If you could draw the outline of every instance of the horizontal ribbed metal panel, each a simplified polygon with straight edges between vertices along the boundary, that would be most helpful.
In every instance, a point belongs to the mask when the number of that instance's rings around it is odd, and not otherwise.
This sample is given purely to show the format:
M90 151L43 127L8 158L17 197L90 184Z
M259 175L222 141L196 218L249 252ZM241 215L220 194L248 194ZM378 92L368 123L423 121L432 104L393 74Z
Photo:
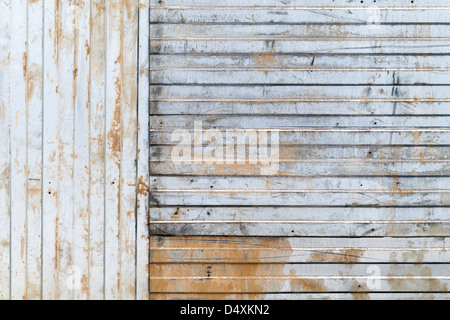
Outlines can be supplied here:
M449 298L450 222L448 216L450 201L450 29L448 18L450 7L447 1L417 0L413 1L239 0L150 0L150 94L151 242L150 289L152 299L219 299L228 298L287 299L364 299ZM279 161L275 171L267 171L264 163L251 160L251 134L256 134L261 143L261 132L278 139L268 144ZM229 130L247 133L242 152L238 140L232 148L232 155L244 155L244 160L221 161L217 150L205 157L207 147L226 138ZM181 149L186 159L175 161Z

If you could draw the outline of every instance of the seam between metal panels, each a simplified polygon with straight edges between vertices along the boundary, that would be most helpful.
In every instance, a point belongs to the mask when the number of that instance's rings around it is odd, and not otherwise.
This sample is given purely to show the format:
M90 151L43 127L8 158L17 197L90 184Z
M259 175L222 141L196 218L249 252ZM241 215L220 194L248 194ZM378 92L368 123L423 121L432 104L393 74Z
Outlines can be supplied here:
M108 75L108 62L107 55L108 51L109 27L108 29L109 23L109 1L105 1L105 35L106 39L105 44L105 50L104 54L105 68L104 72L105 78L104 90L105 112L103 129L104 141L104 156L105 158L103 162L104 166L103 178L104 186L103 190L104 194L103 213L103 300L106 300L106 214L107 216L106 207L107 198L106 195L106 183L107 185L106 176L106 171L107 163L106 159L107 149L107 132L107 118L106 114L107 110L107 98L106 100L108 89L108 81L106 80Z
M281 248L265 247L263 251L327 251L331 252L336 251L343 251L349 249L364 249L372 251L409 251L407 250L416 251L421 251L425 250L436 251L450 251L450 248L435 248L437 247L429 248L411 248L407 247L401 248L396 247L394 248L384 247L386 248L378 247L357 247L354 246L350 247L316 247L294 248L287 248L279 247ZM150 247L151 250L156 251L176 251L180 250L185 251L246 251L259 250L259 248L218 248L200 247L196 248L184 247L174 247L166 248L154 247ZM309 238L321 238L319 237L306 237ZM406 239L410 237L408 237L402 237ZM340 237L343 238L349 238L347 237ZM442 263L447 265L448 263ZM416 264L415 262L410 264Z
M289 71L322 72L345 72L368 71L378 72L385 71L406 71L410 72L431 71L435 72L444 71L450 71L450 68L443 68L439 67L435 68L431 67L415 68L313 68L315 67L307 68L266 68L261 67L257 68L253 67L249 68L244 67L242 68L206 68L189 68L165 67L163 68L152 68L151 71L218 71L238 71L242 72L255 71L260 71L264 72L268 71L273 72Z
M345 37L341 38L325 37L321 38L313 37L297 36L299 37L241 37L237 38L231 37L219 37L215 38L197 37L162 37L154 38L154 40L159 41L319 41L323 42L332 41L340 42L353 41L383 41L381 40L390 41L449 41L450 38L444 37L406 37L402 38L398 37Z
M25 175L26 181L26 191L27 193L25 199L26 199L25 210L25 234L24 236L26 240L25 260L25 266L26 270L25 275L25 295L28 296L28 276L29 272L28 267L29 240L28 224L29 206L29 144L28 146L29 138L29 117L28 112L29 108L29 104L26 100L25 108L26 116L25 130L26 138L25 136L26 155L25 159L26 163L26 171ZM29 50L29 25L28 21L29 13L29 3L27 0L26 7L26 15L27 19L26 28L26 55L28 60ZM26 76L25 83L28 83L29 77L28 70ZM25 94L29 93L28 92L28 88L25 88Z
M135 258L135 300L137 300L138 292L137 277L138 255L138 207L138 190L139 168L139 130L139 100L140 86L139 88L140 80L139 72L140 64L140 18L139 1L137 1L137 51L136 78L137 85L136 104L136 126L137 130L136 137L136 166L135 171L136 175L135 188L135 206L134 210L135 220Z
M286 98L282 99L248 99L208 99L204 98L192 99L185 98L185 99L158 98L157 98L150 98L150 102L252 102L256 103L261 102L322 102L357 102L361 103L382 102L408 102L412 103L423 102L450 102L450 98L423 98L413 99L409 98L387 99L322 99L324 98L316 99L299 99L295 98L289 99Z
M12 239L12 223L11 219L12 215L12 192L11 175L10 173L9 182L9 301L12 297L12 245L11 247ZM9 75L8 79L9 83L8 85L9 89L8 97L9 101L9 111L8 109L9 115L8 114L9 122L9 158L10 156L9 163L9 172L11 172L12 164L12 150L11 146L12 142L11 129L11 124L12 120L11 113L11 59L9 59ZM9 36L9 43L11 43L11 14L9 17L8 29L9 33L8 38ZM10 14L11 12L11 0L10 0L8 5Z
M148 114L148 118L145 120L148 121L148 142L149 146L148 151L148 170L149 186L152 177L151 162L151 150L150 146L151 138L151 121L152 112L150 107L151 87L151 50L150 51L152 38L151 35L151 13L152 9L149 5L148 15L148 19L149 23L148 28L148 77L149 81L148 94L148 99L147 101L149 105ZM152 191L149 187L147 200L148 210L148 234L149 238L148 259L149 264L148 267L148 288L149 300L151 297L152 292L151 287L151 270L152 264L151 257L151 253L150 249L152 245L152 239L151 226L152 222L151 215L151 207Z
M267 280L271 279L276 280L283 280L306 279L339 279L343 280L350 279L365 279L369 278L380 279L415 279L430 280L437 279L446 280L450 280L450 276L283 276L261 277L227 277L225 276L197 277L154 277L153 280L199 280L203 279L214 280L228 280L232 279L237 280L259 280L257 279Z
M44 300L43 294L44 278L43 280L44 269L43 265L44 257L44 246L43 241L44 235L44 231L43 227L44 223L44 188L44 150L44 133L45 129L44 122L45 95L45 60L45 54L44 50L45 46L45 36L44 38L45 22L46 3L44 0L42 3L42 60L42 72L41 76L42 86L42 123L41 127L42 131L41 142L42 146L41 155L42 170L41 171L41 222L40 230L41 234L40 244L41 248L41 255L40 268L41 266L40 279L41 286L40 289L40 300Z
M223 224L221 223L228 224L253 223L256 224L416 224L414 223L423 224L431 224L450 223L450 220L408 220L398 221L392 220L388 221L384 220L369 220L371 221L366 220L362 221L354 220L353 221L349 220L316 220L301 221L293 220L250 220L221 220L207 221L209 220L195 221L190 220L188 221L180 221L161 220L152 222L155 224Z
M161 7L150 6L151 9L160 11L167 10L187 10L191 11L200 10L231 10L229 11L238 10L256 10L260 11L269 10L299 10L304 11L304 10L327 11L335 11L356 10L360 11L383 10L410 11L420 11L429 10L433 11L450 10L450 7L402 7L388 6L358 7L346 7L342 6L338 7L302 6L159 6Z
M88 187L88 196L87 194L88 208L88 262L87 268L88 276L88 288L87 299L89 300L91 296L91 290L90 286L91 278L91 263L92 259L91 236L91 201L91 187L92 183L91 166L91 150L92 146L91 141L91 123L92 115L91 117L92 107L92 95L89 94L89 100L88 127L88 141L89 145L88 150L88 163L89 168ZM92 87L92 81L91 83L92 75L92 61L90 53L89 55L89 62L88 66L89 74L88 82L89 88L88 90L90 91ZM88 36L89 38L89 46L92 46L92 29L90 28ZM89 1L89 18L93 17L92 16L92 1Z
M156 193L204 193L212 194L231 193L240 193L244 194L261 193L267 194L268 193L359 193L368 193L391 194L400 194L441 193L450 193L450 190L392 190L388 189L384 190L371 190L367 189L363 190L354 189L348 190L343 189L317 190L299 189L301 190L278 189L269 190L263 189L259 190L255 189L247 190L249 189L230 189L222 190L200 189L179 189L175 190L163 189L165 190L159 189L153 191Z

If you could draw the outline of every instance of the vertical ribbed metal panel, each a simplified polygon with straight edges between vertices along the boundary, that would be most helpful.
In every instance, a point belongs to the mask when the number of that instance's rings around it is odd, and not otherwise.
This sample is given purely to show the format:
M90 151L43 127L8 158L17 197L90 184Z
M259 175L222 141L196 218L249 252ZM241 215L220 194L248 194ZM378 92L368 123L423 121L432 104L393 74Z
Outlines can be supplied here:
M149 99L148 62L149 2L144 0L0 0L0 300L69 299L149 299L149 258L148 207Z
M385 298L448 298L449 269L450 141L450 50L449 2L442 0L351 1L303 0L151 0L150 43L151 181L151 291L153 299L198 298L291 298L295 299L336 298L372 299ZM270 132L270 137L279 137L279 168L269 174L261 162L251 163L249 154L246 163L211 161L200 147L188 152L191 160L177 161L179 141L206 144L219 140L231 129L254 130L249 132Z

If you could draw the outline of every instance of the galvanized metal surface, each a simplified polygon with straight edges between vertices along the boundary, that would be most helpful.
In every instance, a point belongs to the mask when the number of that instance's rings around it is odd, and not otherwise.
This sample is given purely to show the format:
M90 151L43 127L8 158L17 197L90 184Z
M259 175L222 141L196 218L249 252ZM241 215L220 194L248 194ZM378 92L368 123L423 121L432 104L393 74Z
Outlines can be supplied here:
M147 0L0 0L0 277L0 299L149 299L148 279L148 177L148 38L149 8Z
M150 0L151 12L150 43L151 119L150 151L151 177L151 244L150 286L152 299L209 299L238 298L279 299L404 299L408 298L447 299L449 290L450 183L449 179L450 131L450 59L449 3L443 0L388 1L266 0ZM279 173L271 177L261 173L261 164L220 164L212 162L173 162L174 139L172 134L176 128L193 132L196 123L201 122L204 129L268 129L280 132ZM377 270L377 286L368 286L368 275Z

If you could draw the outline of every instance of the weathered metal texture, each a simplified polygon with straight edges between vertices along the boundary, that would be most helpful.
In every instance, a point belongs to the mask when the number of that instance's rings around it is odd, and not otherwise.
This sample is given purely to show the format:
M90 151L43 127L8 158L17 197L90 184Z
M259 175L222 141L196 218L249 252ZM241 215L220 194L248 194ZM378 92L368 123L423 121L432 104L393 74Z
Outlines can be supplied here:
M388 1L268 0L150 0L150 74L151 243L150 286L152 299L212 299L235 298L282 299L366 299L449 298L450 228L449 212L450 200L450 112L450 29L448 25L449 3L443 0ZM277 176L262 175L260 164L174 163L172 132L176 129L193 130L196 121L201 121L204 129L278 129L280 138L280 168ZM367 279L370 266L379 270L379 287L368 287Z
M0 0L0 150L0 299L148 299L148 238L148 124L148 40L149 6L145 0Z

